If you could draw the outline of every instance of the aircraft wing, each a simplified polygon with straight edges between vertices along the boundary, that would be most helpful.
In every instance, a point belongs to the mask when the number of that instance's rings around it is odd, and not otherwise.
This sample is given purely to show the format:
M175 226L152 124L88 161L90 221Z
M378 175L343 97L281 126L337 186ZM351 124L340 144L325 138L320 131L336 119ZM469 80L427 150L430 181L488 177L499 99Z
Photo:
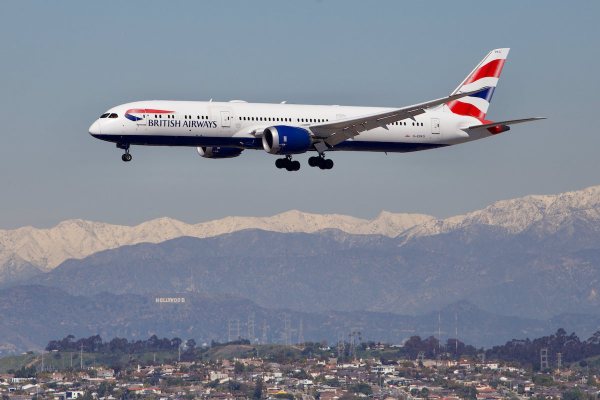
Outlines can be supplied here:
M469 96L484 90L488 90L488 86L472 91L459 93L445 97L417 104L380 113L348 118L325 123L311 125L309 128L316 138L321 138L328 146L332 147L342 142L363 132L379 127L387 129L387 125L397 121L412 118L425 112L425 109L443 104L460 98Z

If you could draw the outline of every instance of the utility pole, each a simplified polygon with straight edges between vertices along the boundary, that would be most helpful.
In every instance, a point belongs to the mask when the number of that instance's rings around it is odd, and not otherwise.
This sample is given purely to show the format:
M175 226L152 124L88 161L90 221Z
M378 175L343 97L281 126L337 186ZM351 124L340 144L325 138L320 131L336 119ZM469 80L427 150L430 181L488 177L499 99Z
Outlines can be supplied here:
M438 312L438 355L441 354L441 314L442 313Z
M268 326L266 320L263 320L262 327L262 336L261 340L262 344L267 344L268 340Z
M540 370L543 371L547 370L549 368L548 355L548 348L542 348L540 351Z
M231 342L238 339L236 338L239 337L239 320L228 319L228 342ZM236 321L237 323L237 337L235 337L234 334L234 329L236 325Z
M283 316L284 320L284 329L283 334L284 344L288 346L291 345L291 326L290 315L286 313L285 312Z
M251 312L248 316L247 329L248 340L252 343L254 343L255 339L255 314Z
M457 358L458 356L458 314L459 313L455 312L455 351Z
M299 323L298 334L298 343L301 344L305 342L304 338L303 329L303 319L300 319Z
M341 360L343 358L345 349L344 335L341 333L339 333L338 336L337 351L338 355L338 359Z

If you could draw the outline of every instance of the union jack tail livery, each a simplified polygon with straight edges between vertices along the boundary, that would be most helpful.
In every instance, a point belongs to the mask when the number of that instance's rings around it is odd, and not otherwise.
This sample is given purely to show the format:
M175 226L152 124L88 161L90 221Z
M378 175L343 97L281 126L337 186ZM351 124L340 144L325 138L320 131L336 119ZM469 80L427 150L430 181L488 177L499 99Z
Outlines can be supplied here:
M508 48L493 49L474 69L452 93L452 95L473 91L479 89L488 88L474 94L447 103L449 110L455 114L474 117L484 122L492 97L510 49Z

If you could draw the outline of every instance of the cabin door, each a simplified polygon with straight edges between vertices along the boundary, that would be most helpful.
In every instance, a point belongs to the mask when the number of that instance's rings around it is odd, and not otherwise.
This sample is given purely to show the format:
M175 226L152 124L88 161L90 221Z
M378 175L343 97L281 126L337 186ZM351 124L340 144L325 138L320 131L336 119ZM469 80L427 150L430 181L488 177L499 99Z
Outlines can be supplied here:
M440 134L440 120L437 118L432 118L431 121L431 130L432 134Z
M231 115L230 111L222 111L220 112L221 118L221 127L227 128L231 127Z

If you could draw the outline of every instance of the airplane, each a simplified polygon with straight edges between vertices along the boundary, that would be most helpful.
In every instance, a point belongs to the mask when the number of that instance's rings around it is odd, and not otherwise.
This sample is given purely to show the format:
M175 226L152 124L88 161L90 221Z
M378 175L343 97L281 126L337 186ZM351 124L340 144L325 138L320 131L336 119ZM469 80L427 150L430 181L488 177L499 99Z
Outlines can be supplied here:
M300 162L293 159L294 155L310 152L317 153L307 159L309 166L327 170L333 167L333 160L326 158L325 153L338 151L409 152L438 148L490 137L509 130L511 125L543 119L539 117L508 120L497 122L486 119L488 108L510 49L501 48L490 51L449 96L400 108L357 107L353 106L250 103L240 100L226 102L200 101L139 101L116 106L103 113L89 128L89 133L95 138L115 143L117 148L124 150L122 161L131 162L130 145L196 147L200 156L211 159L225 159L239 156L244 150L263 150L269 154L283 156L275 161L276 168L292 171L300 170Z

